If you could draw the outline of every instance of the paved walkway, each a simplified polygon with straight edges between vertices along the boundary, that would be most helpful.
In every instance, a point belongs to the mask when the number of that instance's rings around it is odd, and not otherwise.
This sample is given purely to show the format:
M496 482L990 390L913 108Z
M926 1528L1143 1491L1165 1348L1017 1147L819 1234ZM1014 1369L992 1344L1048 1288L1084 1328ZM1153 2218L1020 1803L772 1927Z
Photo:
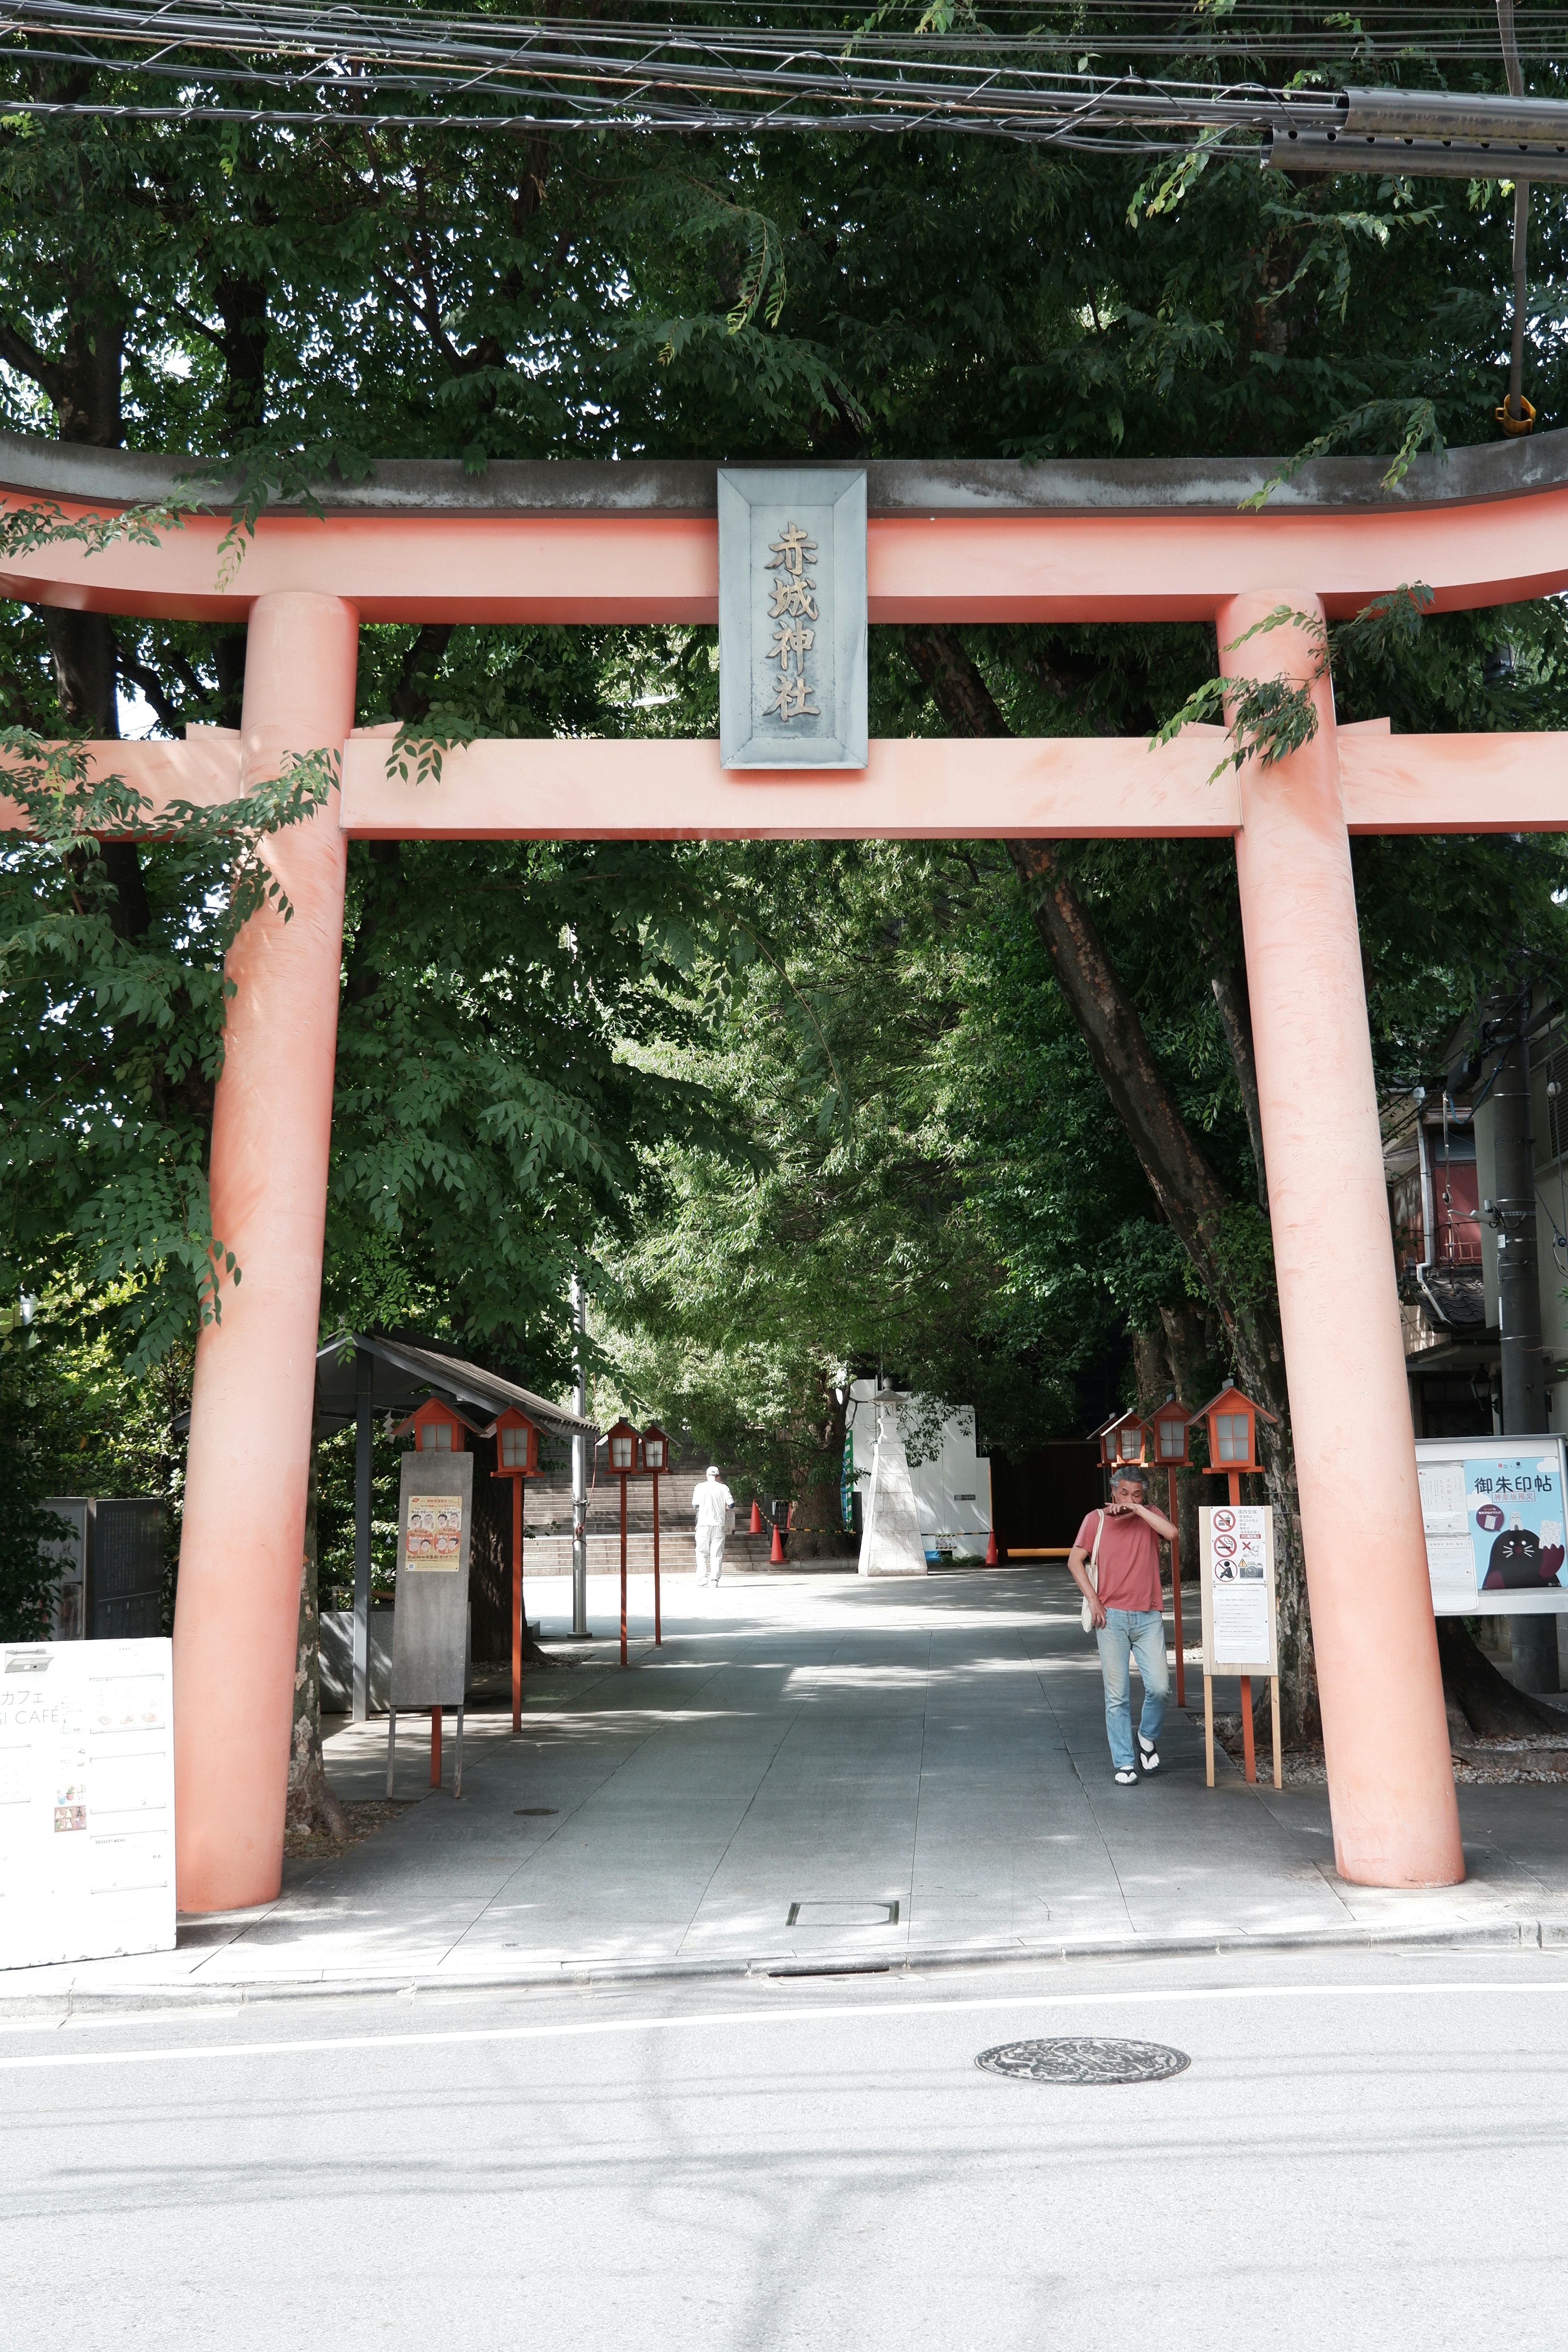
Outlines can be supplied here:
M789 1968L1194 1944L1426 1934L1568 1941L1568 1787L1461 1788L1469 1878L1459 1889L1401 1895L1347 1886L1335 1876L1324 1790L1248 1788L1222 1753L1216 1790L1204 1788L1201 1712L1169 1716L1159 1777L1124 1791L1110 1780L1096 1651L1079 1629L1065 1571L1050 1566L868 1584L843 1573L749 1574L701 1593L688 1576L666 1579L663 1648L641 1639L625 1675L615 1659L612 1580L593 1580L591 1665L530 1677L522 1736L511 1738L509 1713L468 1714L461 1795L429 1790L426 1723L405 1719L398 1786L408 1811L339 1859L289 1862L281 1899L259 1911L183 1922L175 1953L0 1976L0 1997L67 1990L290 1989L360 1981L464 1983L753 1963ZM345 1797L379 1796L384 1787L385 1721L339 1729L327 1746L331 1780ZM548 1638L569 1623L566 1580L533 1580L528 1599ZM637 1580L633 1623L650 1634L651 1580Z

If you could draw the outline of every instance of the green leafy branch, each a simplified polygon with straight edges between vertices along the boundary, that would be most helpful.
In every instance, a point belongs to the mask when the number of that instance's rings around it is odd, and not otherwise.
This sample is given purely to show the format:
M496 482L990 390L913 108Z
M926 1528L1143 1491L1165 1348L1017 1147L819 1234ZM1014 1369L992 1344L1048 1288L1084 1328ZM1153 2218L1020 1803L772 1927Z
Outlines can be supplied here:
M736 200L685 173L676 175L684 189L691 192L683 205L679 228L690 243L715 233L741 231L746 241L746 254L726 322L728 333L734 335L752 323L760 310L768 327L778 328L788 291L784 234L771 215ZM668 345L662 356L667 360L673 352Z
M184 518L199 502L194 498L176 496L163 503L132 505L113 514L91 512L70 516L52 499L5 508L0 514L0 556L26 557L53 543L75 543L89 557L118 542L157 547L160 532L183 527Z
M412 765L415 784L441 781L444 754L450 750L466 748L479 737L484 721L481 717L452 704L435 703L422 718L404 722L390 748L385 767L386 775L408 782Z
M337 440L323 439L294 448L255 449L244 457L238 482L233 495L230 525L218 545L218 587L226 590L236 577L259 519L270 505L297 505L316 520L326 520L325 509L318 493L319 486L335 479L342 483L360 483L374 472L374 459L364 452Z
M1433 401L1424 398L1414 400L1380 400L1368 402L1344 415L1268 476L1259 489L1240 503L1239 511L1260 511L1275 490L1293 480L1306 466L1352 440L1372 434L1398 433L1402 437L1379 486L1387 493L1398 489L1420 449L1429 445L1438 459L1446 458L1447 449Z
M1187 725L1224 722L1231 748L1207 777L1211 785L1229 768L1238 771L1252 757L1270 767L1308 745L1319 731L1314 690L1331 676L1335 663L1354 665L1381 658L1396 644L1414 640L1435 594L1426 583L1405 584L1372 601L1347 622L1331 627L1321 617L1280 604L1224 647L1227 653L1285 625L1299 628L1314 646L1308 677L1299 682L1281 677L1259 679L1233 675L1206 678L1150 740L1151 751L1171 742Z

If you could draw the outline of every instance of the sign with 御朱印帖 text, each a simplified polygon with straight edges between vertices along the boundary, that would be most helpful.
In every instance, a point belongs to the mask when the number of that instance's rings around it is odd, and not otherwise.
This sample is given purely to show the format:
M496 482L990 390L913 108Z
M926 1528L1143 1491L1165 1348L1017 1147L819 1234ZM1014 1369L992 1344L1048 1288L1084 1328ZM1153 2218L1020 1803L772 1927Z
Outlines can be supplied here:
M1568 1611L1568 1574L1565 1570L1564 1445L1560 1435L1418 1440L1415 1448L1434 1612L1437 1614L1548 1613Z
M1272 1515L1270 1507L1226 1504L1199 1509L1204 1672L1207 1675L1270 1676L1278 1673L1278 1654Z
M724 768L865 768L868 762L866 476L857 468L721 467L719 471L721 758Z

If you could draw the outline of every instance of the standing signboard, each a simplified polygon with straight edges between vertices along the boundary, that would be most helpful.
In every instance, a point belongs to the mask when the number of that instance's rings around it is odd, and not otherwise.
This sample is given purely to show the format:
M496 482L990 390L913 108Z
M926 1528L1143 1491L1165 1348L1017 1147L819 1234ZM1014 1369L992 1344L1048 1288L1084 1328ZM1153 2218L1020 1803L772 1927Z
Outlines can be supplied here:
M172 1646L166 1638L83 1642L79 1640L0 1647L0 1969L174 1949L175 1938Z
M1560 1435L1417 1440L1417 1469L1434 1612L1440 1615L1531 1614L1568 1612L1568 1574L1564 1569L1564 1441Z
M1240 1676L1243 1720L1250 1717L1252 1676L1268 1676L1270 1681L1275 1788L1282 1783L1273 1514L1271 1507L1235 1503L1199 1509L1203 1664L1205 1685L1206 1785L1215 1786L1213 1678L1218 1675Z
M416 1451L402 1455L394 1647L388 1722L387 1795L393 1794L395 1757L395 1726L398 1708L431 1709L431 1784L439 1786L441 1714L445 1707L458 1712L453 1793L460 1796L474 1457L467 1452Z

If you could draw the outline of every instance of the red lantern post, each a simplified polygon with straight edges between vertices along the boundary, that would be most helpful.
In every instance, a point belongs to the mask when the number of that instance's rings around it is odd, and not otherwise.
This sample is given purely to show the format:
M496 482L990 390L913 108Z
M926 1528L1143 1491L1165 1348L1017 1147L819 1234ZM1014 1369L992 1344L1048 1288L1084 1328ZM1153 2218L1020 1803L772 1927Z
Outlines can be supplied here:
M667 1433L656 1423L650 1423L642 1434L640 1443L643 1466L651 1476L652 1489L655 1641L656 1646L661 1645L660 1556L659 1543L658 1478L668 1466L668 1441Z
M622 1418L606 1433L608 1465L620 1483L620 1656L623 1668L627 1661L627 1478L637 1471L640 1443L636 1428Z
M521 1732L523 1607L523 1528L524 1479L538 1473L538 1439L536 1426L515 1407L508 1407L491 1426L497 1445L498 1466L494 1477L510 1480L512 1489L512 1570L511 1685L513 1733Z
M1228 1481L1228 1498L1233 1507L1240 1505L1240 1476L1245 1473L1257 1473L1264 1467L1257 1455L1257 1425L1258 1415L1274 1424L1278 1418L1250 1400L1229 1381L1193 1418L1206 1421L1209 1455L1208 1475L1226 1475ZM1240 1676L1245 1776L1249 1784L1257 1781L1250 1675ZM1278 1679L1272 1690L1275 1727L1276 1775L1278 1780L1279 1718ZM1211 1719L1208 1727L1212 1779L1212 1700L1208 1678L1205 1674L1205 1708Z

